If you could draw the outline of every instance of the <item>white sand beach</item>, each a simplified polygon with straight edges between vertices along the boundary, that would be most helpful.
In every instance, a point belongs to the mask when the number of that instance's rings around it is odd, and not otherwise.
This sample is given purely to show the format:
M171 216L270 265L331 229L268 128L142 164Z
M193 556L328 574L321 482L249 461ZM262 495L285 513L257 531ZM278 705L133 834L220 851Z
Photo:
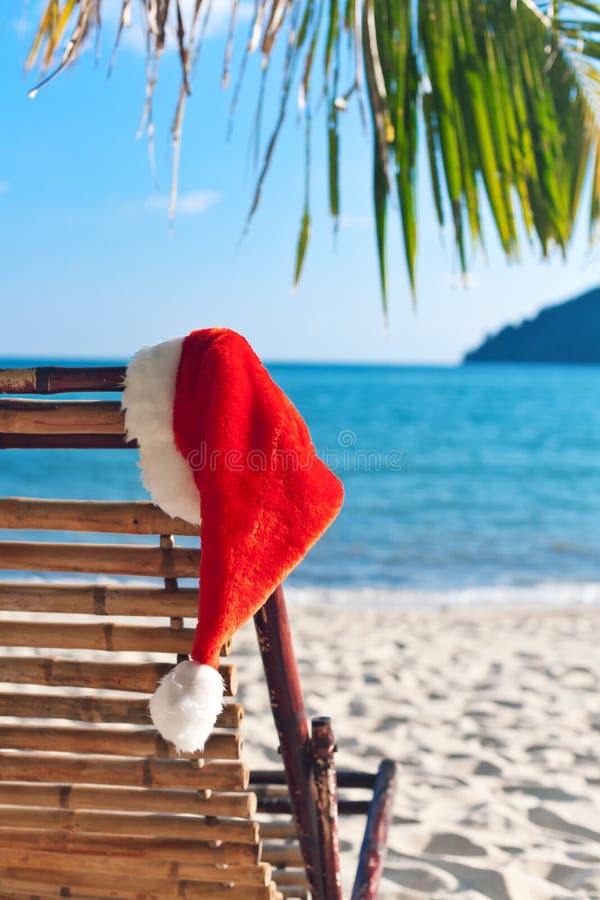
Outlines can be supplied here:
M600 898L600 609L580 607L567 611L540 608L432 611L372 611L291 607L290 613L309 715L332 715L339 747L338 766L374 770L384 755L400 762L399 787L381 900L462 897L469 900L555 900ZM240 697L247 707L246 754L251 767L270 767L279 762L253 629L246 626L233 645L240 678ZM345 891L351 884L365 820L352 817L341 820Z

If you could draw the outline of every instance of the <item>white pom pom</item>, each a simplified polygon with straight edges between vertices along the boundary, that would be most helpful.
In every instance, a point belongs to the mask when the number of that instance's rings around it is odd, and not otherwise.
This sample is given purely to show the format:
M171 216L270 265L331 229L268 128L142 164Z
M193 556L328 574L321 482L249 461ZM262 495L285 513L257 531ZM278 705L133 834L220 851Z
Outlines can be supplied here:
M185 660L179 664L162 679L149 704L151 719L163 738L172 742L179 752L191 752L202 749L222 709L224 688L223 681L218 671L210 666L198 663L192 660Z

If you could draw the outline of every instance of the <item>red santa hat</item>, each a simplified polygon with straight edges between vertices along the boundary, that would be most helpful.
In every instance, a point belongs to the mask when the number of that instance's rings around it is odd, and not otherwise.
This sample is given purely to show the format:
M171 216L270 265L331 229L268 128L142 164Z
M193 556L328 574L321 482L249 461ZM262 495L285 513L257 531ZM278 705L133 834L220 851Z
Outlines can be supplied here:
M144 483L156 504L169 514L200 526L201 552L198 621L189 660L179 663L160 683L150 702L150 715L159 732L183 753L202 749L222 707L223 685L218 670L220 648L243 623L250 619L332 522L342 506L343 490L340 482L317 456L304 420L282 390L275 384L246 340L231 330L218 328L201 330L138 352L128 367L122 401L128 438L138 440Z

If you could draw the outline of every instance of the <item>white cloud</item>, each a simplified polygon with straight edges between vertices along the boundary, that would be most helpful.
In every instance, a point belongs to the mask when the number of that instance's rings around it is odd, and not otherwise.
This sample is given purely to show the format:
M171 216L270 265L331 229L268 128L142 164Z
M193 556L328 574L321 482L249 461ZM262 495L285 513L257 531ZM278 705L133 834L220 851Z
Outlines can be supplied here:
M204 212L221 201L221 195L217 192L204 190L185 193L178 199L177 208L177 212L184 215L196 215Z
M176 216L185 215L200 215L221 202L221 196L218 192L206 189L203 189L180 194L177 201ZM166 213L169 206L169 200L168 196L156 193L139 202L132 202L122 205L122 211L129 214L135 214L159 211Z
M466 289L479 287L481 282L480 278L476 275L468 272L466 273L451 273L447 272L442 275L440 280L444 287L447 287L453 289Z
M21 39L25 38L31 30L31 21L26 15L22 15L12 20L12 27L18 38Z

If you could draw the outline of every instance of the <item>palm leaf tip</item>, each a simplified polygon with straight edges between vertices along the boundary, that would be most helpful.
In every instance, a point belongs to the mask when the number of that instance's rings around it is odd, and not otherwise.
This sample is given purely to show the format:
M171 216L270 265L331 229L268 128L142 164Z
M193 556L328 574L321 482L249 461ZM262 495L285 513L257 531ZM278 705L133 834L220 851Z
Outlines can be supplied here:
M509 258L518 256L520 223L526 236L537 241L542 254L567 250L584 197L589 196L589 240L597 239L600 229L600 163L598 157L600 26L600 4L585 0L552 4L523 0L418 0L394 3L383 0L255 0L232 105L234 115L239 91L248 60L255 53L265 73L282 61L279 99L270 136L261 148L262 160L249 219L258 207L291 97L298 97L306 124L319 111L326 117L328 208L336 224L340 216L343 130L340 115L353 100L362 108L363 94L371 114L376 249L384 310L387 303L388 254L386 240L388 204L393 201L399 209L402 250L412 294L416 290L418 191L422 166L429 170L436 217L441 226L450 218L462 270L466 272L472 250L483 242L483 222L491 219L502 252ZM178 53L181 73L173 140L174 159L170 211L175 207L184 111L194 67L213 5L195 1L188 17L180 0L145 0L142 5L148 50L146 99L142 121L152 145L152 105L159 60L170 37ZM86 50L109 0L47 0L25 64L28 69L38 65L45 78L28 93L31 97ZM231 0L221 81L228 85L235 55L234 44L241 19L239 0ZM306 195L295 253L294 286L304 270L310 236L311 218ZM131 24L131 0L122 0L110 66L124 28ZM418 151L418 136L424 139L424 153Z
M300 230L297 243L293 287L295 291L299 283L303 268L309 243L311 222L309 210L305 208L301 221Z

